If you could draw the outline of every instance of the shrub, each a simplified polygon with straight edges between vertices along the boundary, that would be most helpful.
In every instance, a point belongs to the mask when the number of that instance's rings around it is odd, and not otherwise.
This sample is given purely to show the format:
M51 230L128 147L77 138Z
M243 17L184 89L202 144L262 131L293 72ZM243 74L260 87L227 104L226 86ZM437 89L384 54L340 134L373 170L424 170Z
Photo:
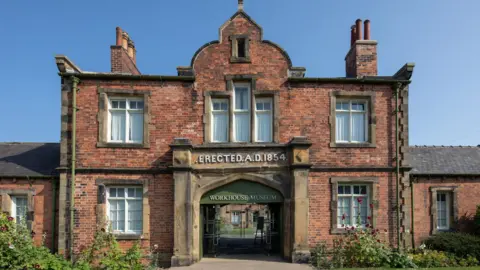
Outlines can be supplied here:
M72 265L67 261L61 257L50 253L48 249L42 246L38 247L34 245L31 235L24 224L16 224L12 217L9 217L2 213L0 215L0 269L50 269L55 270L68 269L72 269Z
M464 258L461 258L449 253L441 251L431 250L422 250L421 252L412 255L413 262L420 267L426 268L435 267L455 267L459 266L462 267L477 266L479 262L476 258L468 255Z
M317 246L312 249L311 250L310 264L315 267L319 269L327 269L332 267L330 266L332 266L328 257L329 250L328 249L327 245L324 241L319 243L318 242Z
M390 254L389 259L389 266L392 268L417 268L417 264L413 262L412 258L408 255L402 252L396 251L395 251Z
M461 258L467 258L469 255L476 258L478 260L480 260L480 238L472 235L461 233L457 233L445 232L436 234L428 238L425 242L426 246L430 249L447 252Z

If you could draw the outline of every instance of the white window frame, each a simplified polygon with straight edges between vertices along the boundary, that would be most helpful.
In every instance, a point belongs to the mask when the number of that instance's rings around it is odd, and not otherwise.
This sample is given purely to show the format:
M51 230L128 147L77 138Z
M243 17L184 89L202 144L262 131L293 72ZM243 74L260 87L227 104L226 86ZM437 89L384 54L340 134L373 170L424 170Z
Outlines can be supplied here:
M435 198L436 208L437 214L436 212L437 224L437 230L449 230L450 228L451 200L451 192L445 191L437 191L437 198ZM439 222L438 222L440 215L439 216L440 211L438 207L438 196L440 195L445 195L446 218L446 226L440 226Z
M233 134L233 141L236 142L250 142L251 140L251 130L252 126L251 119L251 85L248 83L234 83L234 92L232 96L233 118L232 126ZM248 115L248 128L249 126L248 135L248 139L245 141L238 141L236 137L236 130L235 126L236 116L238 114L243 114ZM237 110L236 107L236 94L235 92L237 87L247 88L247 109L245 110Z
M211 141L215 143L221 143L228 142L229 140L229 128L230 124L229 109L229 103L227 98L213 98L215 99L211 99L211 127ZM215 132L214 134L215 129L214 116L218 114L225 114L227 118L227 128L226 133L227 131L227 136L225 141L218 141L214 139L215 137ZM214 110L214 104L215 102L226 103L227 105L227 109L226 111L220 110Z
M349 112L349 140L347 141L338 140L338 135L336 129L335 132L336 135L334 140L338 143L353 143L351 144L360 143L368 143L368 122L369 112L368 103L366 100L358 99L344 99L338 98L334 104L335 108L335 120L336 122L337 113L344 113ZM364 120L364 130L365 134L364 141L353 141L352 138L353 127L352 115L361 113L365 115ZM364 105L364 111L352 111L352 103L360 103ZM347 103L348 101L349 106L349 110L337 109L337 103Z
M130 139L129 129L130 123L130 112L141 112L144 118L145 102L144 98L132 97L126 97L112 96L108 98L108 124L107 141L113 143L143 143L145 137L143 125L142 123L142 141L134 141ZM124 111L126 115L125 116L125 141L119 140L111 140L112 111ZM143 101L143 109L130 109L130 101ZM112 108L112 101L125 101L126 105L125 109Z
M258 142L272 142L273 140L273 98L269 97L264 97L266 98L256 98L255 100L255 104L254 109L255 115L254 119L255 123L255 141ZM269 137L270 139L266 141L262 141L258 139L259 131L259 129L258 122L259 124L258 117L256 117L260 114L268 114L270 119L270 124L271 124ZM263 109L261 110L257 110L257 103L259 102L266 103L266 102L270 103L270 109L268 110Z
M16 223L20 223L19 222L16 217L17 215L17 200L18 198L22 198L26 200L26 207L27 207L25 215L25 221L26 223L28 212L28 196L26 195L12 195L11 198L12 203L11 206L11 215L15 220Z
M113 234L142 235L143 231L143 224L145 221L143 217L143 186L108 186L106 189L106 207L107 217L110 223L111 222L110 213L110 200L123 200L126 202L127 200L136 201L140 201L142 206L141 222L141 227L142 229L138 230L128 230L128 203L125 203L125 207L124 211L125 213L124 222L125 222L123 231L118 230L114 230L111 227ZM113 188L125 188L125 197L115 198L116 197L110 198L110 190ZM142 189L142 197L138 198L137 197L131 198L133 197L127 197L128 192L127 189L129 188L138 189Z
M341 222L337 224L337 228L342 228L342 224L350 226L360 227L362 228L366 226L363 224L356 224L356 216L354 216L354 201L361 197L365 199L361 203L367 205L367 219L370 215L371 218L371 210L369 206L371 201L370 186L369 184L357 183L338 183L337 187L337 210L336 217L338 220L338 214L339 209L338 205L340 197L347 197L351 198L350 203L350 221L346 222ZM341 186L350 186L351 192L350 194L338 194L338 188ZM366 194L354 194L354 186L365 186L366 190ZM370 225L371 223L373 221L370 221ZM367 222L368 224L368 219Z

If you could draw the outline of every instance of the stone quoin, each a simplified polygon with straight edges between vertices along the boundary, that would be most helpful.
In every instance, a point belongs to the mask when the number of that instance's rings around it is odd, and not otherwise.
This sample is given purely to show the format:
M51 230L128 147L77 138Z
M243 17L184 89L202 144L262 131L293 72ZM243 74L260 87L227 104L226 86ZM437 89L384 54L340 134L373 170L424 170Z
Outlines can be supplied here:
M61 143L0 143L0 184L1 210L18 219L25 218L29 227L35 232L34 241L40 245L44 233L49 248L68 257L75 257L92 242L96 229L110 227L124 250L139 241L144 251L156 247L170 266L191 265L208 255L217 240L208 231L225 217L233 228L244 223L246 228L263 228L273 235L270 251L290 262L307 262L310 254L309 250L321 241L331 242L336 236L345 232L344 224L364 226L368 223L387 233L387 240L391 246L414 247L431 234L458 228L461 215L474 213L476 205L480 203L480 147L410 147L409 142L409 92L414 63L406 63L394 75L378 75L377 41L372 39L376 22L358 20L344 35L350 35L350 42L345 45L345 74L341 77L307 77L305 67L295 66L287 52L274 42L264 39L263 30L246 12L243 1L238 1L238 10L220 26L218 39L206 43L195 52L187 66L177 67L177 76L149 75L141 73L133 37L147 33L128 33L118 26L112 39L110 72L84 71L63 54L55 57L61 80L59 88L61 95Z

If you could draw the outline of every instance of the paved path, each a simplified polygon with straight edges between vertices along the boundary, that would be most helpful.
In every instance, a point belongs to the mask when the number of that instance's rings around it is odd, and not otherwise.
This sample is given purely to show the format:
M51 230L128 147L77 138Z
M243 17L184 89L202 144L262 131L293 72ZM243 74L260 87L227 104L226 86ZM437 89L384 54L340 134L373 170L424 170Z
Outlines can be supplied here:
M261 254L246 254L244 255L233 255L231 256L225 255L218 258L204 258L199 262L193 265L186 267L179 267L171 268L171 270L254 270L258 269L263 270L313 270L308 265L294 264L283 261L280 257L272 256L268 256Z

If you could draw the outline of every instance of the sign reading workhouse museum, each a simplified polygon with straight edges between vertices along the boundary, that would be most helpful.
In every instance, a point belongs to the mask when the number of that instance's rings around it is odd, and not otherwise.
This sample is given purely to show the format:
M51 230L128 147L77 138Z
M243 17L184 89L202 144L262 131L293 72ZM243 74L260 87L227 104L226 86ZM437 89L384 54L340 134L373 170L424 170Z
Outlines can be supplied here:
M240 204L249 203L274 203L283 202L283 195L277 190L261 184L243 180L239 180L210 191L203 195L200 201L201 204L219 204L242 203Z
M195 163L200 164L228 163L244 163L265 162L269 163L270 162L279 162L287 160L286 154L282 152L280 153L238 153L236 154L232 153L210 154L199 154L196 159Z

